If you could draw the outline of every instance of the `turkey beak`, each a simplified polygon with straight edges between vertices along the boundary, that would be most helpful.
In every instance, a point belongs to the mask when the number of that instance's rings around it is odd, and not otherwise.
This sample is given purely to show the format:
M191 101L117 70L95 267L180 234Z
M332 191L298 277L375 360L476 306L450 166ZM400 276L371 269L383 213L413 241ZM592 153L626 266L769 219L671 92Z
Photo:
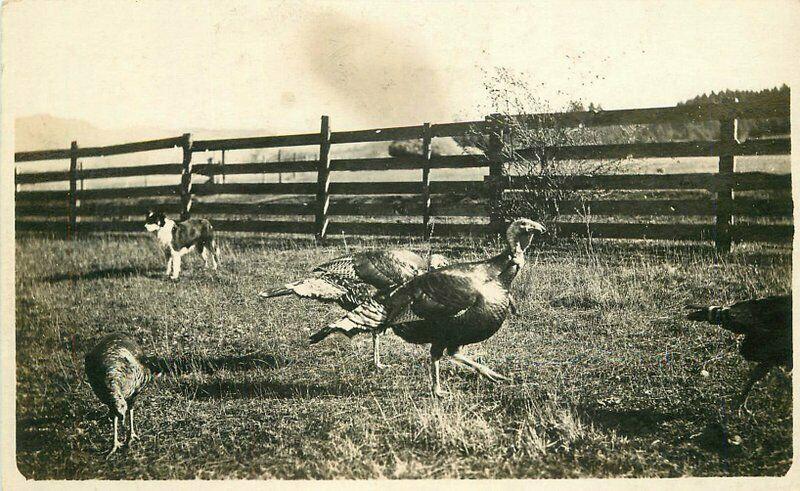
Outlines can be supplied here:
M535 221L532 225L528 225L525 229L530 235L534 237L543 236L547 234L547 229L541 224Z

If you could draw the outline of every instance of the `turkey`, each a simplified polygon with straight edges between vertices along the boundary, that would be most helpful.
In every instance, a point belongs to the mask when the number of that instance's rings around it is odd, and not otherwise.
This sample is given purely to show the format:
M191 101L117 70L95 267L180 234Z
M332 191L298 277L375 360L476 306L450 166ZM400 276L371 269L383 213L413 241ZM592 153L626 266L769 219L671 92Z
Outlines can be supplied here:
M366 301L376 292L396 287L424 272L442 267L448 264L447 258L438 254L431 254L427 260L418 254L402 249L366 251L340 257L315 267L308 277L259 293L262 298L269 298L288 295L292 295L336 304L349 311ZM373 361L377 369L385 367L380 361L378 332L373 332Z
M152 373L140 362L141 350L135 340L126 334L112 333L102 338L98 343L85 357L85 370L90 385L99 399L108 406L110 415L113 419L114 441L113 447L108 456L113 454L123 445L119 442L117 425L120 418L124 431L126 416L130 422L130 430L127 435L127 444L138 437L134 429L133 406L142 389L152 378Z
M387 292L382 292L355 308L342 318L311 336L310 343L317 343L336 331L351 337L361 332L381 332L391 327L393 332L409 343L430 344L432 393L440 397L444 395L439 382L439 364L445 350L457 364L470 368L491 381L507 380L507 378L458 352L461 346L482 341L492 336L502 325L513 304L509 290L513 280L525 262L524 253L535 236L545 233L545 226L528 219L519 219L510 224L506 233L507 249L500 254L484 261L455 264L416 276L406 283Z
M688 320L710 323L737 334L743 334L744 338L738 350L745 360L759 363L751 371L748 379L739 397L737 407L747 409L746 404L751 388L775 366L784 366L791 370L792 366L792 305L791 294L744 301L727 306L686 306L692 311L687 314Z

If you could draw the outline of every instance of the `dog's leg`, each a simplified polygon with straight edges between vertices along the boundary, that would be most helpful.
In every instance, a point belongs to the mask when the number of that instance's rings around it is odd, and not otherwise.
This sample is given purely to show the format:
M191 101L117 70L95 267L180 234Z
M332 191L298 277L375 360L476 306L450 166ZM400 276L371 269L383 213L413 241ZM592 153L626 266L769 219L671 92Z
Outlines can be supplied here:
M204 266L207 270L209 266L209 260L210 252L208 247L202 247L200 253L204 261Z
M172 263L172 273L171 277L173 280L177 280L180 274L181 268L181 254L175 250L172 254L171 265Z
M217 270L219 265L219 251L218 246L215 240L211 240L209 248L211 253L212 270Z
M217 270L218 266L218 249L216 243L212 237L206 242L204 246L204 250L207 255L213 270Z
M172 272L173 261L172 260L172 255L171 251L167 251L165 252L166 262L167 260L165 276L170 276Z

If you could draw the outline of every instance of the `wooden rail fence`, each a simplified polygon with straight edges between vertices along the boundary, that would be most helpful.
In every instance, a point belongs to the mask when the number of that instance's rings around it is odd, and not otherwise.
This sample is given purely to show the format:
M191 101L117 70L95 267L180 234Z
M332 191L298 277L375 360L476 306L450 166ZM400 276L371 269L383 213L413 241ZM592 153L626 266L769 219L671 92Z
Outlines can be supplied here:
M435 217L488 217L489 223L436 223L434 233L438 236L495 233L502 223L498 207L505 193L535 185L534 178L507 175L503 149L507 139L509 119L491 116L479 121L348 131L332 131L329 117L323 116L319 133L195 141L189 133L180 137L100 147L80 147L76 141L67 149L16 152L16 230L60 232L72 239L79 233L106 231L142 231L141 217L147 206L158 203L185 219L191 215L233 215L247 219L213 219L218 229L226 231L314 234L320 241L333 234L413 235L430 238ZM545 159L597 160L627 158L688 157L718 157L718 173L576 176L566 177L563 185L576 190L705 191L708 197L668 197L560 202L561 210L590 209L593 215L624 216L713 216L713 223L593 223L563 222L556 224L562 233L621 239L713 240L719 250L728 252L735 241L789 240L794 232L791 224L752 223L736 224L736 216L791 219L793 204L786 191L791 189L790 175L735 171L737 156L790 155L790 138L786 135L740 142L737 138L738 119L789 118L789 101L766 105L733 104L512 116L520 123L543 126L582 127L720 121L720 140L560 146L514 151L518 156L544 155ZM225 151L318 145L318 160L294 162L193 163L193 154L201 152ZM420 140L422 149L419 156L349 159L331 159L332 145L395 140ZM78 159L181 148L181 163L173 163L87 169L78 166ZM489 135L486 155L432 155L434 138L464 135L470 131ZM78 190L78 181L92 179L180 174L180 184ZM421 170L421 180L400 182L331 182L332 172ZM251 183L217 182L214 175L273 174L289 172L317 172L316 182ZM431 169L489 168L484 181L431 181ZM294 195L300 197L293 203L243 203L218 202L202 199L227 195ZM69 171L24 172L21 163L69 159ZM339 216L363 217L416 216L420 222L406 223L330 221ZM37 184L69 180L67 191L35 189ZM763 190L769 197L738 196L740 191ZM87 217L136 217L136 220L78 220ZM258 216L289 216L296 220L258 220ZM341 201L340 197L361 196L362 202ZM300 216L313 216L313 221L296 221ZM385 197L375 202L364 197Z

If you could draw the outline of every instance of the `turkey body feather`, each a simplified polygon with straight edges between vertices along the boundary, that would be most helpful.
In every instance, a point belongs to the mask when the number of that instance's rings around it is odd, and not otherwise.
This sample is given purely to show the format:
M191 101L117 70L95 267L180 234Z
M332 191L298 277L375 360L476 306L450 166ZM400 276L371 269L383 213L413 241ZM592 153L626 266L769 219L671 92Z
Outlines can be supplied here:
M396 250L384 250L364 251L352 255L340 257L314 267L309 277L261 292L260 296L266 298L293 294L300 297L336 303L346 310L350 310L367 300L378 291L395 287L430 269L430 262L418 254L405 250Z
M88 381L95 395L107 406L114 421L114 446L111 453L115 452L121 445L118 438L117 427L118 420L121 419L124 427L126 418L130 418L129 442L136 437L133 422L133 407L137 397L152 378L151 372L139 361L142 354L140 347L130 336L120 333L112 333L102 338L85 357L85 369Z
M140 363L139 358L142 353L137 343L127 335L121 334L110 334L103 338L98 343L85 357L85 365L87 377L94 392L101 401L112 407L119 396L127 400L135 397L150 379L149 370Z
M368 284L379 290L393 287L405 282L429 269L429 261L414 252L400 249L382 250L366 251L349 256L341 257L315 267L311 273L326 273Z
M734 333L745 335L739 347L739 352L745 360L759 363L752 370L738 401L739 407L744 407L752 387L774 367L783 366L792 369L792 295L780 295L743 301L726 306L686 306L690 311L687 315L688 320L704 322L719 326Z
M456 265L415 278L386 299L387 314L381 325L389 327L400 337L409 342L417 344L433 344L442 345L454 351L460 346L479 342L489 338L500 328L510 307L509 285L503 285L486 263ZM500 255L492 261L501 263L509 260L508 255Z
M791 295L781 295L743 301L726 306L709 306L705 307L689 306L692 311L686 316L690 320L701 321L710 323L737 334L743 334L745 338L739 350L745 360L756 362L766 362L791 367L792 362L791 337L792 314Z

